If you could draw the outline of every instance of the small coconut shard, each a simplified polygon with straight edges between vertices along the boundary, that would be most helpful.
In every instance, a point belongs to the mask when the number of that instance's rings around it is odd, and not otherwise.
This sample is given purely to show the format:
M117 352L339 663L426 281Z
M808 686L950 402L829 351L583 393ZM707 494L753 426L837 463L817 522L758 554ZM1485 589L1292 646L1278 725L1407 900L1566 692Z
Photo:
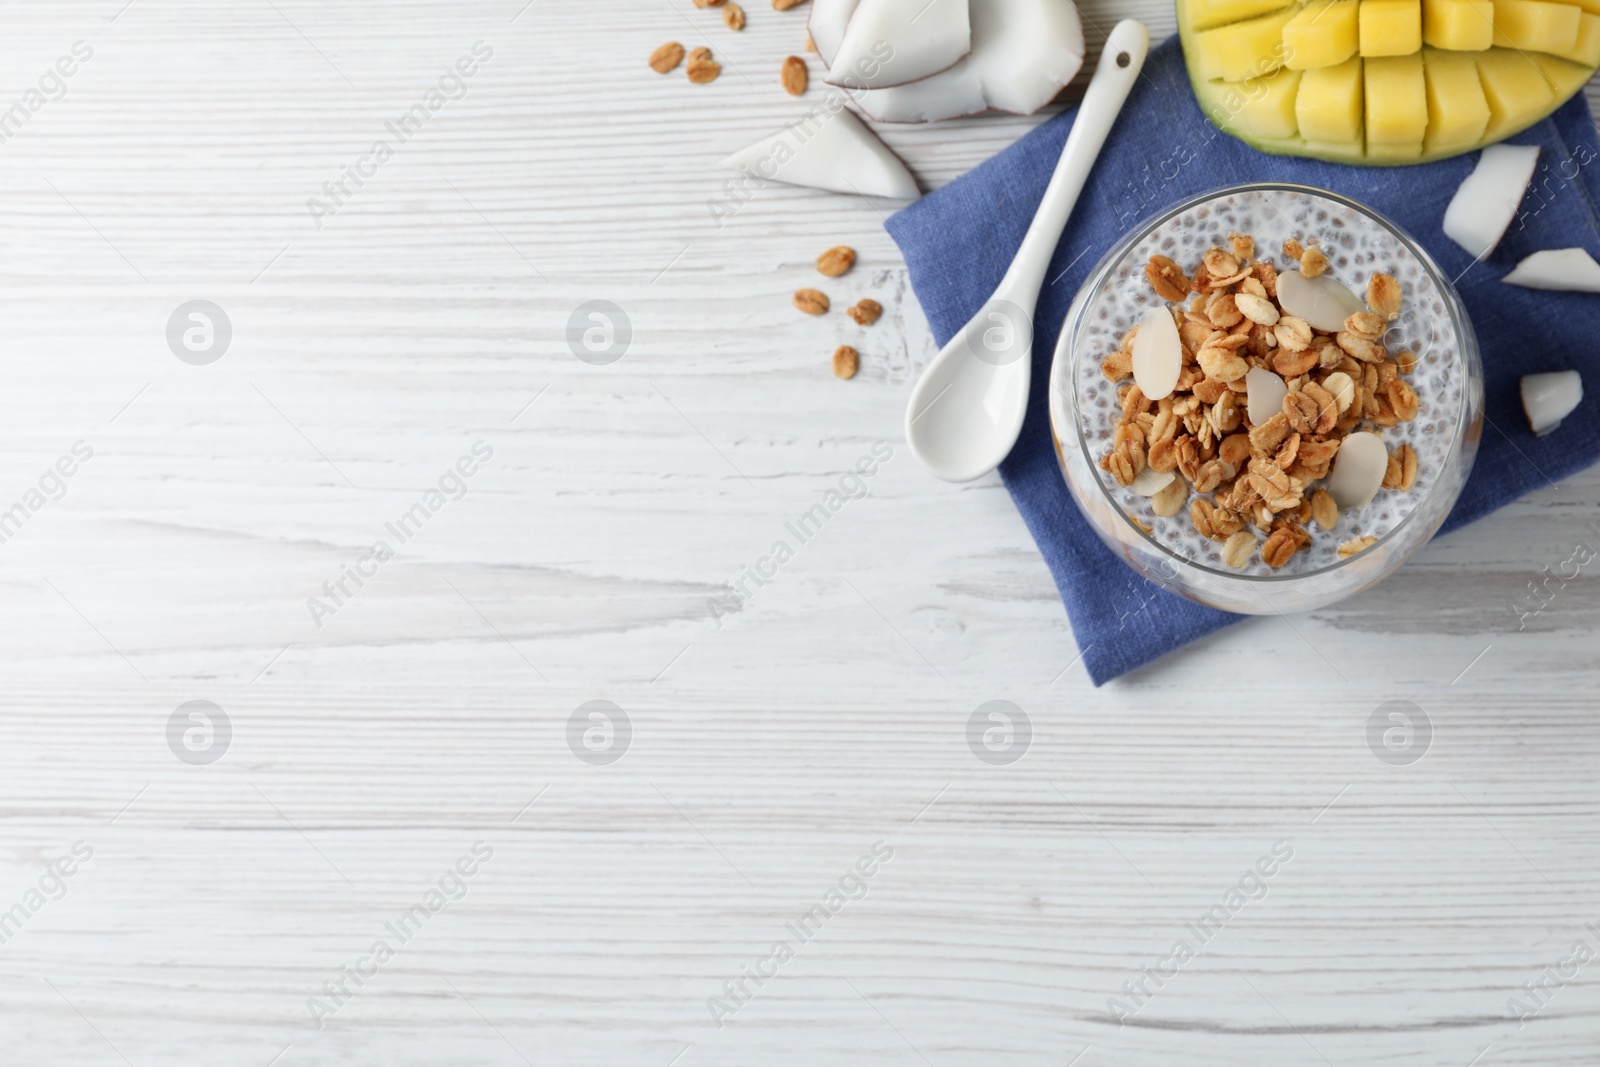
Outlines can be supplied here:
M887 88L921 80L950 68L972 49L968 0L861 0L850 19L826 77L830 84L857 90Z
M1361 508L1368 504L1381 486L1388 467L1388 454L1382 439L1371 432L1356 432L1344 437L1324 486L1340 508Z
M746 173L760 181L773 181L831 191L906 200L921 196L916 181L905 164L848 109L830 113L822 111L724 158L723 165Z
M1129 489L1136 494L1145 497L1152 497L1163 490L1175 480L1176 475L1171 471L1157 471L1147 466L1137 475L1129 485Z
M1282 377L1270 370L1256 368L1249 371L1245 378L1247 394L1247 410L1250 421L1255 427L1263 425L1282 409L1284 399L1289 392Z
M1538 251L1525 258L1510 272L1501 279L1505 283L1533 289L1600 293L1600 264L1583 248L1562 249Z
M971 53L947 70L924 79L899 86L862 92L856 96L856 104L874 120L894 122L928 122L975 114L991 109L1029 115L1050 102L1081 68L1084 54L1083 32L1076 6L1064 0L970 0Z
M1279 274L1276 279L1278 301L1284 313L1302 319L1316 329L1334 333L1344 329L1344 322L1349 316L1367 310L1361 297L1330 275L1324 274L1309 278L1299 271L1286 271Z
M1141 318L1132 345L1132 370L1135 381L1143 395L1151 401L1160 401L1171 394L1182 370L1183 360L1182 344L1171 312L1163 306L1147 310Z
M1522 403L1535 436L1543 436L1555 430L1566 416L1576 409L1583 399L1583 384L1578 370L1530 374L1523 377L1520 384Z
M1477 260L1483 260L1493 251L1515 217L1536 167L1539 151L1538 146L1496 144L1483 149L1477 164L1452 197L1443 219L1443 232Z

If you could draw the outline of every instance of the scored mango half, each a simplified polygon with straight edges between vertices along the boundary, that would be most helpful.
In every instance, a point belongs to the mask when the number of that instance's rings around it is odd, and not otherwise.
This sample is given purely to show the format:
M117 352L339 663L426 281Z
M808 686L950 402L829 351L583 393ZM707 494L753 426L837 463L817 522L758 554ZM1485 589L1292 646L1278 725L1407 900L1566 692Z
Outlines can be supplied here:
M1359 164L1396 165L1444 158L1495 142L1536 123L1579 90L1600 66L1600 0L1177 0L1178 25L1190 78L1203 112L1219 127L1263 151Z

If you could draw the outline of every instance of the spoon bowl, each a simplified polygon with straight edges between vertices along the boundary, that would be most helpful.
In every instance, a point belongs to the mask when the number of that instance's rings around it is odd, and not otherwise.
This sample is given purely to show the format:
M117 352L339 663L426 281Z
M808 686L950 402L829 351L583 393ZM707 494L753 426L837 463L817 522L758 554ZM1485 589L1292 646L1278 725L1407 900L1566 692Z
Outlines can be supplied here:
M1128 18L1111 30L1051 179L1009 270L982 309L944 346L914 386L906 410L905 433L911 451L935 477L954 482L971 481L996 468L1015 445L1025 417L1030 388L1034 311L1044 274L1092 166L1115 119L1140 72L1148 50L1148 31L1142 23Z

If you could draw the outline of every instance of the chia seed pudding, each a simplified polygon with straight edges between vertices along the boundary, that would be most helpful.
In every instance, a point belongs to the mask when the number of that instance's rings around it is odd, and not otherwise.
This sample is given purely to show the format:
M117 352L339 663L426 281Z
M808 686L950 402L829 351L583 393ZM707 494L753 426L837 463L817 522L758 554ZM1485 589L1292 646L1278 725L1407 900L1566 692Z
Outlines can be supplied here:
M1407 444L1415 455L1415 479L1403 490L1383 487L1366 505L1342 508L1331 531L1307 522L1308 543L1275 569L1254 551L1242 567L1224 562L1223 540L1204 537L1190 517L1187 504L1175 514L1157 515L1152 498L1135 493L1105 469L1096 469L1109 499L1162 547L1193 564L1240 576L1281 576L1307 574L1341 563L1352 542L1383 540L1424 499L1448 462L1468 380L1449 301L1428 268L1390 228L1350 206L1303 191L1244 189L1194 205L1170 219L1132 247L1111 270L1085 309L1075 376L1076 409L1085 448L1095 459L1112 452L1121 409L1118 393L1132 380L1111 381L1102 371L1102 358L1119 351L1127 334L1151 308L1170 307L1182 312L1187 304L1168 304L1152 287L1144 272L1152 257L1164 256L1190 272L1212 248L1228 249L1230 234L1249 235L1254 241L1254 259L1272 264L1280 274L1298 267L1280 251L1288 240L1317 247L1326 258L1325 273L1359 296L1375 273L1396 278L1403 296L1402 310L1380 339L1391 359L1405 350L1415 354L1415 368L1403 376L1416 395L1417 413L1412 419L1378 427L1365 419L1354 429L1378 434L1390 453ZM1303 489L1308 501L1323 482L1312 482ZM1244 413L1238 430L1247 432L1252 425Z

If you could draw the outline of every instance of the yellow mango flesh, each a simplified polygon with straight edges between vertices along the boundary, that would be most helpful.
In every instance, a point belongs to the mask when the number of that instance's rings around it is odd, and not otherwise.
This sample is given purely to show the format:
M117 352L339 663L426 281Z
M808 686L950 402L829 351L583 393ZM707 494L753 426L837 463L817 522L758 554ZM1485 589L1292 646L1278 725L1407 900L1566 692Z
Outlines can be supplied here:
M1554 90L1538 65L1529 57L1515 50L1494 48L1480 56L1477 64L1481 83L1491 114L1485 133L1486 140L1494 141L1525 127L1553 106Z
M1293 137L1297 132L1298 124L1296 113L1297 90L1303 72L1283 69L1266 78L1253 80L1242 87L1245 101L1239 112L1239 118L1266 137L1277 138Z
M1535 123L1584 86L1600 64L1600 0L1289 0L1177 0L1179 30L1196 96L1211 122L1266 152L1310 156L1342 162L1389 165L1443 158L1496 142Z
M1358 48L1358 18L1359 0L1326 0L1303 9L1284 28L1283 39L1288 51L1284 65L1293 70L1304 70L1336 65L1355 55Z
M1290 5L1294 0L1203 0L1192 5L1193 24L1196 29L1203 30L1278 10Z
M1424 43L1440 49L1467 51L1484 51L1493 44L1494 19L1494 6L1491 0L1422 0L1422 30Z
M1363 57L1403 56L1416 53L1421 48L1421 0L1361 0L1359 18L1359 49Z
M1496 45L1527 51L1553 52L1574 48L1577 38L1581 9L1572 4L1546 2L1542 0L1494 0L1494 41Z
M1204 77L1230 81L1241 81L1270 74L1280 66L1286 50L1282 38L1283 29L1298 9L1289 9L1194 34L1193 56Z
M1307 71L1302 74L1296 101L1296 113L1299 135L1308 141L1361 144L1363 111L1362 59L1353 58L1340 65Z
M1585 13L1580 15L1578 33L1574 46L1569 49L1551 49L1550 54L1575 62L1590 68L1600 65L1600 15Z
M1462 52L1425 48L1422 53L1426 80L1428 122L1422 150L1429 154L1450 152L1470 148L1480 140L1489 122L1490 112L1479 78L1475 58Z
M1423 62L1420 52L1407 55L1363 59L1366 140L1369 152L1375 144L1402 146L1415 145L1419 155L1428 120Z

